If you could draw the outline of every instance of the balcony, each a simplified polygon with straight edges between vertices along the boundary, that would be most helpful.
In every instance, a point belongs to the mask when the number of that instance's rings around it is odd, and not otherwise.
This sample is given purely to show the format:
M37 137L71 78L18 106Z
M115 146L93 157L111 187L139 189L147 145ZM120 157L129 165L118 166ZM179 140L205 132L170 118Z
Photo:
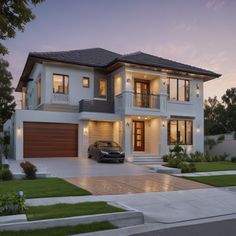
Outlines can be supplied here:
M150 115L161 115L166 112L166 108L167 96L164 94L159 94L157 95L153 94L135 93L131 91L125 91L115 97L115 113L134 115L147 115L147 113Z
M92 112L109 113L114 113L114 104L115 103L106 101L98 100L86 100L84 99L79 101L79 112Z
M160 96L158 95L143 93L134 93L133 96L133 106L136 107L147 108L156 109L160 109Z

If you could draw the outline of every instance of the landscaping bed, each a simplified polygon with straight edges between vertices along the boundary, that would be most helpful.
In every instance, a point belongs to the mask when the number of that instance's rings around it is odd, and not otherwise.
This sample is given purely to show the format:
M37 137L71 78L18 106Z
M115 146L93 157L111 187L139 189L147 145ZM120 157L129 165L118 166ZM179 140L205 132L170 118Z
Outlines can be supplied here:
M23 191L26 198L40 198L53 197L74 196L78 196L91 195L91 193L86 190L83 189L71 184L67 182L62 179L56 178L48 178L44 179L24 180L18 180L0 181L0 194L3 194L7 192L14 192Z
M105 222L98 222L86 224L81 224L73 226L69 226L55 227L44 229L29 230L15 231L2 231L0 232L1 236L32 236L30 235L39 236L43 236L47 235L54 236L62 236L71 235L75 234L92 232L112 229L116 229L117 227L109 222L107 221L103 221Z
M124 212L125 210L108 204L105 202L82 202L84 203L68 204L59 204L43 206L37 206L27 207L26 211L27 219L30 221L48 219L59 218L63 218L76 216L89 215L108 213L120 212Z
M198 182L213 186L217 187L221 187L236 186L236 175L222 175L220 176L208 176L190 177L182 177L184 178Z

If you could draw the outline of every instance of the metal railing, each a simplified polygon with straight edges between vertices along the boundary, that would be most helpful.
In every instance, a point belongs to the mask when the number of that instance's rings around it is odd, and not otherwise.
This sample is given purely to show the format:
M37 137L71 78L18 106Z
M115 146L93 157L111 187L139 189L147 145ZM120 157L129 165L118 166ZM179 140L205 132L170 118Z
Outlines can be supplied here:
M114 103L112 102L97 100L88 100L84 99L79 101L79 112L93 112L110 113L114 113Z
M148 108L156 109L160 109L160 95L151 94L145 93L134 93L133 96L133 106L137 107Z

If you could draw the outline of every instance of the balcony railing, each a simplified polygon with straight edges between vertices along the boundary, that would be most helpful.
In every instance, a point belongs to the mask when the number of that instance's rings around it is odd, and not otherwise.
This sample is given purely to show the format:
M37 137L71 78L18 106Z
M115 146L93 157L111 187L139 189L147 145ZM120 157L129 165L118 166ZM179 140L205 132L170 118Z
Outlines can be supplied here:
M110 113L114 113L114 103L112 102L97 100L86 100L84 99L79 101L79 112L93 112Z
M70 97L69 99L69 95L65 94L63 94L53 93L51 98L51 102L54 103L61 103L65 104L69 103Z
M156 109L160 109L160 95L149 94L145 93L134 93L133 96L133 105L134 107L149 108Z

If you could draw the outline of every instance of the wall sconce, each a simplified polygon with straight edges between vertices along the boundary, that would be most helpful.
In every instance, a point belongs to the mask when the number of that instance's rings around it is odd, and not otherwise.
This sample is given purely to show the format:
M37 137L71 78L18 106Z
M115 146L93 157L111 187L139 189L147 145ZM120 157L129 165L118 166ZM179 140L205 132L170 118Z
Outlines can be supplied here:
M200 95L200 88L198 84L197 83L196 90L196 96L199 97Z
M20 135L21 133L21 128L19 126L17 129L17 135Z
M83 131L84 135L86 135L87 137L88 133L88 127L84 127Z
M126 125L128 128L130 126L129 122L127 122Z
M131 79L129 78L126 80L128 84L131 83Z
M200 131L200 125L199 124L196 130L198 134Z
M165 128L166 126L166 122L164 121L162 121L162 127Z

